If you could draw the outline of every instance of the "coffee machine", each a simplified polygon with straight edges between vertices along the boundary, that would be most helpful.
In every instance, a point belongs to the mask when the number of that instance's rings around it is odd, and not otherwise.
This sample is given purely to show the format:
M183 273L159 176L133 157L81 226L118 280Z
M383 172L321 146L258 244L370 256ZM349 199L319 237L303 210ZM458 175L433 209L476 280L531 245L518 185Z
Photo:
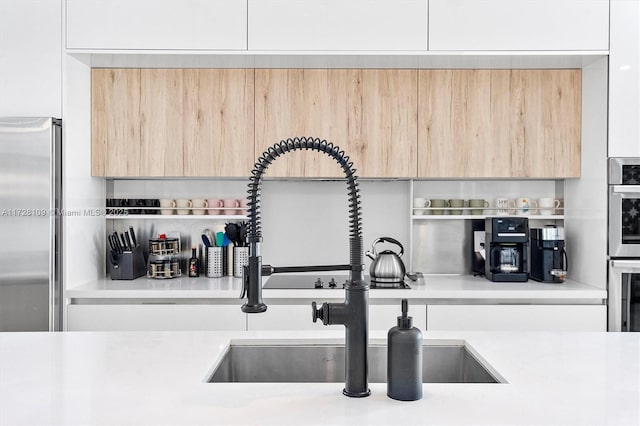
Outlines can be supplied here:
M567 267L567 258L564 241L564 227L548 226L543 228L535 228L531 229L530 261L531 265L530 277L534 280L549 283L559 283L563 282L566 275Z
M485 262L485 278L495 282L524 282L528 281L527 260L529 237L528 219L524 217L487 217L485 221L485 245L487 258Z

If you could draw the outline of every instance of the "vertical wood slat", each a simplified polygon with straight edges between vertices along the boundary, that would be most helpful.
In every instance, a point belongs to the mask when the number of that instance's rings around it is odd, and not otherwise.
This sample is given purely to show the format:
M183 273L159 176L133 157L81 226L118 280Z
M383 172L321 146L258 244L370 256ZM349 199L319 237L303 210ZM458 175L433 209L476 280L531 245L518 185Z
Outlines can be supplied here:
M359 176L370 177L410 177L416 175L417 93L417 72L413 70L385 70L333 69L329 70L257 69L256 74L256 155L260 155L268 147L281 140L298 136L320 137L340 146L354 163ZM341 177L342 173L332 160L312 152L293 152L273 163L268 172L270 176Z
M254 130L253 118L254 114L254 88L253 69L190 69L184 71L185 86L184 99L184 142L185 176L249 176L253 164Z
M254 139L254 86L252 69L93 69L92 74L92 174L100 176L248 176L253 163Z
M580 173L581 103L580 70L420 70L419 75L419 126L418 161L420 177L505 177L550 178L579 177Z
M92 69L92 160L96 162L92 166L92 172L108 176L138 176L140 171L139 157L140 153L140 129L137 118L140 111L140 70L104 69Z
M140 176L184 176L183 157L183 126L180 119L183 114L183 70L171 69L141 69L141 113L139 118L141 129L141 140L140 161L141 165Z

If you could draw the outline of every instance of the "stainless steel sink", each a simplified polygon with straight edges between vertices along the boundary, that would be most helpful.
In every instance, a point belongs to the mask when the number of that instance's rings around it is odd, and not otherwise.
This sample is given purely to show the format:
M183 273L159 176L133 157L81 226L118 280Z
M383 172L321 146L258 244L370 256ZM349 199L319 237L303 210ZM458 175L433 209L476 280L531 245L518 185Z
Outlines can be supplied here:
M212 383L221 382L303 382L307 383L320 382L344 382L345 376L344 345L236 345L232 344L207 381ZM423 383L499 383L503 381L497 373L491 372L462 343L461 345L423 345ZM386 383L387 347L380 345L369 345L369 383Z

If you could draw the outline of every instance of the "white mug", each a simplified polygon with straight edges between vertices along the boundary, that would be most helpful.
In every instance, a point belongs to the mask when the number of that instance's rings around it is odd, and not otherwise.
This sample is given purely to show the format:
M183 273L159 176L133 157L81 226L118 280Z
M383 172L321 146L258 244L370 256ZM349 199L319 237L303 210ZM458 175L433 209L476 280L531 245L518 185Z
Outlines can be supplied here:
M553 215L556 209L560 207L560 200L555 199L552 197L543 197L538 200L539 212L542 215Z
M515 199L516 214L521 215L529 215L535 212L534 207L537 207L537 202L526 197L521 197Z
M511 200L507 198L496 198L495 202L496 212L497 215L509 215L511 212L515 207L515 203Z
M426 199L426 198L421 197L417 197L413 199L413 208L414 206L413 213L415 215L423 215L429 212L422 209L420 208L425 207L429 208L431 205L431 201Z
M191 200L185 199L179 199L175 201L177 209L176 210L178 215L189 215L190 211L190 209L193 205Z
M206 212L206 208L208 207L208 203L207 200L203 199L193 199L192 202L192 214L195 215L204 215Z
M163 215L172 215L174 214L174 210L172 209L176 207L176 203L175 200L171 199L161 199L160 202L160 207L164 207L164 209L161 209L160 212Z

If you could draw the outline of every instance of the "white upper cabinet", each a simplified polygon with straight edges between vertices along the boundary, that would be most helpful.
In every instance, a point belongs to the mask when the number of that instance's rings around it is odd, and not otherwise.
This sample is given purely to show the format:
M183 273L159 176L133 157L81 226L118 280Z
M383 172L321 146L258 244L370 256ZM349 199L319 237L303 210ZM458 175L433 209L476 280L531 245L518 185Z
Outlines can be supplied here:
M609 0L429 0L429 50L440 51L455 51L459 50L474 51L551 51L608 50L609 22Z
M248 50L320 51L380 51L427 50L427 0L316 0L312 1L290 0L248 0Z
M142 50L151 49L178 50L182 49L203 50L245 50L247 29L246 23L247 9L247 0L67 0L66 16L67 36L67 49L108 49L119 50L138 49Z
M0 116L45 116L62 117L62 37L61 0L1 0L0 5Z
M640 2L627 0L611 0L611 23L609 69L609 139L608 153L609 157L640 157Z

